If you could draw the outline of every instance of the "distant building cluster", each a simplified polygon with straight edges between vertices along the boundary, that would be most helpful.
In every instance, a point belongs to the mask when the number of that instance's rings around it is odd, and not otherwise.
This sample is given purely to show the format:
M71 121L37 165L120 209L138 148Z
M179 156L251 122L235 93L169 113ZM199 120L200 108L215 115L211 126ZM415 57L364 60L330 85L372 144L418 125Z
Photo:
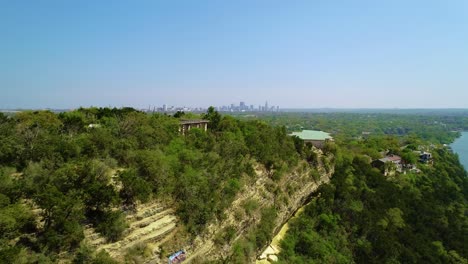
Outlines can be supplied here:
M237 105L233 104L229 105L225 105L223 106L217 107L217 110L221 112L279 112L279 106L269 106L267 101L262 107L262 105L258 105L258 107L255 106L251 104L251 105L246 104L246 103L242 101Z
M215 107L216 110L222 112L280 112L280 106L269 106L268 101L263 105L254 106L253 104L248 105L242 100L238 105L234 104ZM191 107L169 106L165 104L159 107L154 106L150 106L146 109L141 109L142 111L149 112L153 112L174 113L179 111L188 112L206 112L208 108L198 107Z
M152 106L150 106L146 109L141 109L141 111L148 112L155 112L170 113L174 113L179 111L184 112L206 112L208 108L196 107L176 106L169 106L165 104L160 107Z
M401 157L397 155L391 154L386 154L383 158L372 161L371 164L373 167L377 168L386 176L391 176L395 174L395 172L406 174L408 172L413 172L418 173L422 171L417 168L417 164L412 164L405 160ZM422 151L413 151L413 153L419 157L418 161L423 164L433 164L432 154L428 152Z

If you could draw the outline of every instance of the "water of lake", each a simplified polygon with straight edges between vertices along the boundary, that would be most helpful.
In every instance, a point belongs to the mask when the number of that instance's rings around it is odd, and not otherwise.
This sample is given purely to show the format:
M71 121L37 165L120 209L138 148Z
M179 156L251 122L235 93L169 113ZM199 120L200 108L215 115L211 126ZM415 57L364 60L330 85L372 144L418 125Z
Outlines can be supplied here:
M465 168L465 170L468 170L468 132L462 132L462 136L460 138L456 139L454 143L451 144L451 147L454 152L458 154L460 161Z

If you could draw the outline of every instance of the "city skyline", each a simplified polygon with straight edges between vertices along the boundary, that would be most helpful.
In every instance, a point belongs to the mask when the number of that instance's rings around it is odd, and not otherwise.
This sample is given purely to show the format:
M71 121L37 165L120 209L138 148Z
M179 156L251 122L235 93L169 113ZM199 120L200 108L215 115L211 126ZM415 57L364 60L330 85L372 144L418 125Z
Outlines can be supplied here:
M217 111L224 112L277 112L281 109L279 105L269 105L267 100L264 105L258 105L258 107L252 104L249 105L244 102L246 101L240 101L238 104L232 103L228 105L221 105L213 104L209 106L210 107L214 107ZM125 107L133 107L139 110L149 112L166 112L171 113L179 111L196 112L204 112L209 108L207 107L197 106L173 105L169 104L155 105L150 105L145 108L131 106L127 105L123 106L120 106L120 108ZM78 108L28 108L4 108L0 107L0 112L4 111L8 112L10 110L50 110L67 111L76 109ZM112 108L117 106L109 106L89 106L92 107L107 107ZM84 105L79 107L85 107Z

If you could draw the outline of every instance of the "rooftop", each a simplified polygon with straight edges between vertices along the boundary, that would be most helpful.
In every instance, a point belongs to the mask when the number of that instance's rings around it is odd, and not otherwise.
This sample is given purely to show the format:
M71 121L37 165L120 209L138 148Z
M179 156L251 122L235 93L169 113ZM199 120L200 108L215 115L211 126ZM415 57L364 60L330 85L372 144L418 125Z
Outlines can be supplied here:
M199 119L194 119L190 120L180 120L180 124L184 125L187 124L196 124L205 123L209 123L209 120Z
M324 131L308 130L304 130L300 132L295 132L291 133L292 136L296 136L302 139L303 140L321 140L332 139L332 138L329 133L323 132Z
M391 155L386 157L385 157L381 159L380 160L380 161L385 162L393 162L400 161L401 159L401 157L396 155Z

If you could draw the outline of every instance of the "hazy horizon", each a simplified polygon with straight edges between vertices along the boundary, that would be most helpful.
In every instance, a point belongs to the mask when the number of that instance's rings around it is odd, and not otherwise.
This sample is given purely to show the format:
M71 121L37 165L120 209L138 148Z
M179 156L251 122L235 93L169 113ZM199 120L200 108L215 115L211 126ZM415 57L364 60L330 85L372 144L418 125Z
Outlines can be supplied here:
M167 105L201 107L237 104L241 101L258 106L268 101L269 105L278 105L282 108L313 109L468 109L468 34L468 2L459 0L447 2L435 1L397 1L361 1L344 2L318 1L237 1L233 2L197 1L160 2L156 1L115 1L109 2L81 1L77 2L43 1L39 2L13 1L0 4L0 31L2 38L0 45L0 109L26 108L30 109L51 108L64 109L93 106L130 106L138 108Z

